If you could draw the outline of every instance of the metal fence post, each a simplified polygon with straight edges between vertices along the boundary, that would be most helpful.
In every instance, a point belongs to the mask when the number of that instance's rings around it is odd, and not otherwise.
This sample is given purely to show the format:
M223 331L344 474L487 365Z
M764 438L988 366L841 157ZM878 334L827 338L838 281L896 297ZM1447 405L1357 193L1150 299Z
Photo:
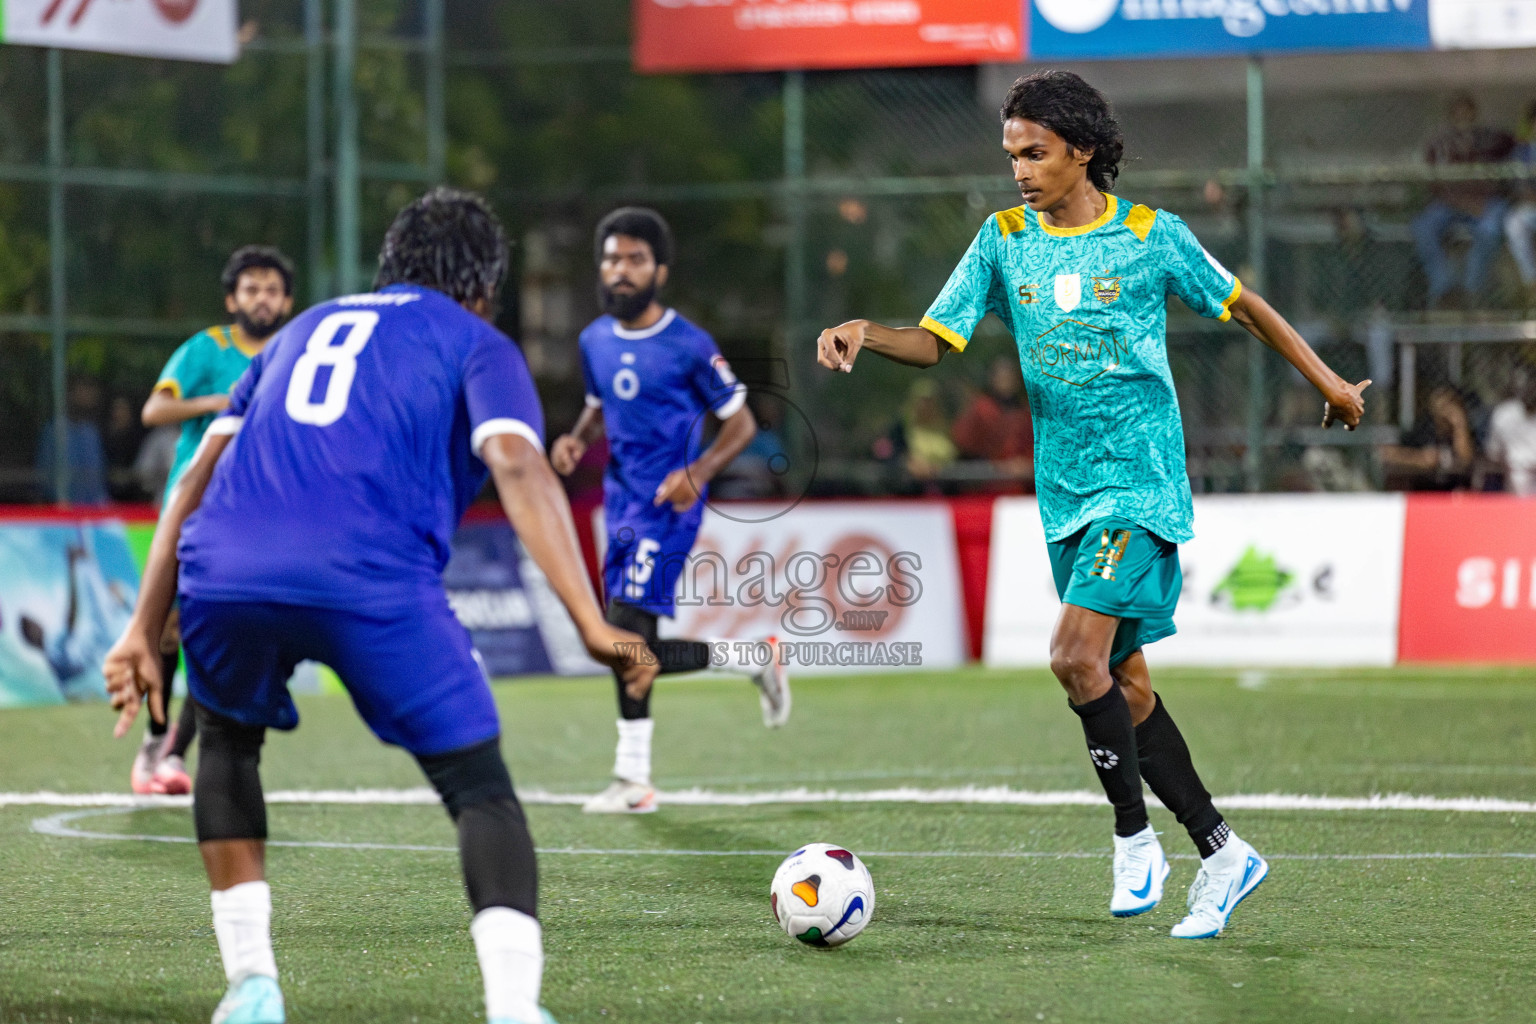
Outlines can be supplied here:
M805 126L805 77L802 71L785 72L783 86L784 145L784 197L789 230L785 258L785 357L790 367L791 379L795 376L794 368L800 358L801 332L806 330L808 294L806 259Z
M426 112L427 169L431 185L435 186L445 183L446 125L444 30L444 0L425 0L425 25L426 47L424 96Z
M334 23L333 97L336 136L335 149L335 179L336 287L341 294L359 291L360 250L359 245L360 198L358 120L355 87L357 33L356 22L356 0L336 0Z
M1265 158L1264 93L1264 72L1260 57L1250 57L1246 67L1248 192L1247 215L1248 285L1261 294L1266 287ZM1251 336L1248 340L1247 358L1249 382L1246 415L1246 448L1243 462L1246 491L1255 492L1263 487L1266 388L1265 373L1266 350L1262 342Z
M304 0L304 20L306 55L306 77L307 217L306 232L309 288L308 300L311 304L329 296L330 279L325 260L326 197L325 192L325 152L324 15L321 0Z
M63 54L58 48L49 48L47 58L50 302L51 377L53 411L54 457L52 487L55 501L63 506L69 503L71 468L69 458L69 422L66 404L67 366L66 225L63 174L66 158L64 103Z

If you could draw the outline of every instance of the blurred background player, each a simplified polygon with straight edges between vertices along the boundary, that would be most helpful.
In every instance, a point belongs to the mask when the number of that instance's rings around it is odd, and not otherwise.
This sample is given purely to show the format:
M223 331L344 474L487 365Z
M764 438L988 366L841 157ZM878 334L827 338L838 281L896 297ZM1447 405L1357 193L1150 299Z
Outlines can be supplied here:
M170 496L196 453L210 422L228 407L231 389L292 311L294 266L282 252L270 246L248 245L233 252L221 275L226 311L234 316L234 323L205 329L183 343L170 357L140 415L146 428L180 425L175 455L165 488L163 508L170 507ZM134 793L186 794L192 787L183 761L197 733L192 701L188 698L174 727L151 718L131 769L131 786ZM160 643L167 698L179 663L180 639L178 615L173 608Z
M628 206L611 212L600 223L594 236L603 314L579 335L587 404L571 432L557 439L550 454L556 471L571 475L590 445L606 432L612 452L604 479L606 546L603 574L609 621L646 637L663 674L703 670L712 667L747 674L758 687L765 726L782 726L790 714L790 691L775 639L770 638L771 662L763 667L730 641L658 640L658 617L673 615L675 583L685 568L698 532L710 480L750 443L757 431L744 386L736 379L709 334L657 301L657 291L666 284L674 250L671 229L657 212ZM651 781L652 720L649 694L631 698L621 681L617 691L620 713L613 783L583 806L592 813L645 813L657 808ZM705 417L711 412L722 424L709 448L700 451Z
M1001 108L1004 147L1025 205L989 217L919 327L893 328L858 319L821 333L817 360L826 368L849 372L863 347L906 366L933 367L950 349L963 352L980 320L995 312L1017 341L1036 430L1035 486L1062 609L1052 635L1051 664L1083 726L1092 763L1115 813L1112 915L1133 917L1158 905L1169 866L1146 813L1142 779L1186 828L1202 859L1184 918L1170 933L1181 939L1219 935L1236 906L1267 876L1267 863L1228 827L1199 778L1182 735L1152 686L1142 646L1175 633L1172 617L1182 584L1177 544L1192 539L1192 504L1181 421L1166 352L1166 300L1171 292L1202 316L1235 320L1294 365L1325 397L1324 427L1337 419L1353 430L1363 414L1362 389L1336 375L1284 319L1210 257L1180 218L1111 196L1123 150L1122 132L1102 94L1073 73L1045 71L1018 79Z
M541 404L520 351L490 323L509 260L502 226L479 196L437 188L401 211L384 239L375 293L343 297L309 309L254 361L176 491L154 540L133 620L103 666L124 731L147 694L152 715L164 714L159 640L178 586L189 683L203 735L193 817L212 892L214 926L229 986L213 1024L282 1024L285 1015L270 934L271 894L263 875L267 823L258 764L266 728L294 729L299 717L286 683L297 662L313 658L335 669L375 735L414 754L455 821L491 1024L535 1024L552 1020L539 1006L543 959L534 847L499 747L499 720L490 687L466 631L450 610L441 577L457 523L490 474L515 532L573 618L590 655L616 670L637 698L650 688L655 668L637 665L642 639L606 623L585 576L568 503L543 454Z

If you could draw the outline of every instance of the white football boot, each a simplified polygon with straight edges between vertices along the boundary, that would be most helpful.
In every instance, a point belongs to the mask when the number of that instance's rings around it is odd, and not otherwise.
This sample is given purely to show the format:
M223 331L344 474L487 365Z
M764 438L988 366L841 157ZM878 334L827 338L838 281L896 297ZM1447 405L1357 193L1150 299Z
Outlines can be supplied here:
M1155 908L1161 900L1165 881L1171 869L1154 830L1149 825L1140 832L1130 837L1114 836L1114 853L1113 864L1114 886L1110 907L1113 917L1128 917L1142 914Z
M610 814L637 814L654 812L657 808L655 789L647 783L616 779L607 788L584 803L581 809L587 813Z
M773 729L783 726L789 718L792 701L787 666L782 663L780 656L780 644L776 637L769 637L767 642L772 653L771 662L751 678L759 690L764 726Z
M285 1024L285 1014L283 997L277 982L274 978L260 975L248 975L237 984L231 985L212 1016L212 1024Z
M164 752L169 749L174 740L174 725L167 732L157 736L150 733L147 729L131 767L130 782L132 793L148 796L157 792L154 786L154 773L160 762Z
M1222 932L1235 908L1266 878L1269 870L1268 864L1251 845L1232 834L1225 845L1210 857L1203 860L1188 897L1188 915L1170 931L1170 935L1176 938L1195 939L1214 938Z

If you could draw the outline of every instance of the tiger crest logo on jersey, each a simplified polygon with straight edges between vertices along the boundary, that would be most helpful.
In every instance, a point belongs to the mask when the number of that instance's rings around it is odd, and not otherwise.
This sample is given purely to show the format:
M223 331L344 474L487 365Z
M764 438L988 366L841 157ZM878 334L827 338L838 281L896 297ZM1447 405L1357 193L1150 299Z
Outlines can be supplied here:
M1092 277L1091 282L1092 291L1095 298L1102 303L1109 304L1118 300L1121 293L1121 277Z

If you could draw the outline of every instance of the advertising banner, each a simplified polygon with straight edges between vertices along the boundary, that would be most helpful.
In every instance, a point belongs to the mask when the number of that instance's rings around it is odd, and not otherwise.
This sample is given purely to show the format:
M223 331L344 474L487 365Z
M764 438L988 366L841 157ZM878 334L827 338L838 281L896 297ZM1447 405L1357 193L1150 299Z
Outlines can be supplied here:
M1536 663L1536 500L1494 495L1424 495L1408 497L1401 610L1401 660L1422 662Z
M776 635L792 672L864 672L957 666L965 661L964 613L952 516L946 505L935 503L804 503L785 513L779 505L730 504L708 509L692 557L678 583L676 619L663 627L664 636L755 641Z
M0 522L0 707L105 699L105 683L100 671L101 660L126 625L137 597L139 575L120 523L31 522Z
M1031 13L1029 54L1032 59L1078 59L1177 56L1213 56L1342 49L1419 50L1431 48L1429 0L1143 0L1030 0Z
M1433 44L1440 49L1474 48L1483 49L1515 48L1536 46L1536 4L1528 0L1428 0Z
M0 42L231 64L238 56L236 0L0 0Z
M1023 55L1023 8L1020 0L633 0L635 69L651 73L971 64L1019 60Z
M564 675L598 674L607 671L587 656L575 627L542 572L525 551L506 521L463 524L455 536L452 555L443 577L453 611L469 631L491 677L552 673Z
M1195 539L1179 548L1185 582L1175 614L1179 634L1158 642L1148 655L1155 664L1200 665L1392 665L1396 659L1405 504L1401 495L1279 495L1271 496L1200 496L1195 499ZM1059 609L1034 500L1009 498L999 503L995 518L985 658L990 665L1043 665L1049 662L1049 635Z

